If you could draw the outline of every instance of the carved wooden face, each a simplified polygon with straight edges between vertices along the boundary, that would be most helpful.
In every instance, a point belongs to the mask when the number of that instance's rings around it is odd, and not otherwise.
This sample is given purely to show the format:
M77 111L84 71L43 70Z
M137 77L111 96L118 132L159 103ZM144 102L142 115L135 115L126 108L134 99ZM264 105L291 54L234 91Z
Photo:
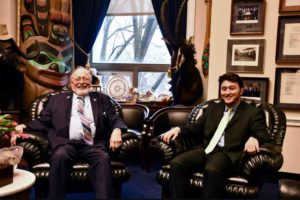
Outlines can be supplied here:
M38 49L39 53L33 60L22 59L25 65L25 73L32 81L49 88L60 88L68 84L70 72L72 71L73 49L73 45L70 39L70 20L65 20L70 18L70 0L63 1L63 6L61 0L55 0L31 1L21 0L21 12L20 27L22 40L19 48L24 52L29 55ZM38 47L35 46L36 41Z
M48 41L45 37L39 36L35 36L26 40L23 44L21 48L22 51L28 54L32 53L35 49L35 40L38 40L38 45L39 53L34 59L30 60L24 60L26 67L26 73L30 79L42 85L49 87L62 87L67 85L72 67L71 66L73 46L69 45L61 46L50 43Z

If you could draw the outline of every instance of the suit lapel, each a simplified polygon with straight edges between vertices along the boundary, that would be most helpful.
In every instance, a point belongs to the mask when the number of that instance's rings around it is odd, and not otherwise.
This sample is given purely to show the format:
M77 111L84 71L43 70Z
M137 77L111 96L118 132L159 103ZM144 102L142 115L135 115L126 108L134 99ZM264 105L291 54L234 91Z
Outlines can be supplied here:
M94 119L95 125L98 125L96 124L98 121L99 111L98 98L94 93L90 93L90 98L92 110Z
M232 118L229 122L227 126L227 127L235 123L235 121L237 121L243 112L243 102L241 102L239 106L237 108Z
M69 119L70 119L71 115L72 101L73 97L73 93L66 93L66 102L65 100L66 104L66 116L67 114L66 119ZM71 120L67 120L69 121Z

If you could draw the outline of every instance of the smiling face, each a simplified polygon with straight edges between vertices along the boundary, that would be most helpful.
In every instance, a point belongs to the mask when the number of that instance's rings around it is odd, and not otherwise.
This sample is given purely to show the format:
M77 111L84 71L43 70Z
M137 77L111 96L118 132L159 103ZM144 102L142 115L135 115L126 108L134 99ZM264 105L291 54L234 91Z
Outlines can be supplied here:
M220 93L221 97L224 101L227 106L230 107L231 107L239 103L240 102L240 98L243 92L243 88L240 88L239 84L237 82L233 82L226 80L224 80L221 84L220 89Z
M87 69L80 67L81 68L77 68L72 74L70 78L70 86L72 91L79 96L85 96L89 94L91 86L91 82L92 78L90 73Z

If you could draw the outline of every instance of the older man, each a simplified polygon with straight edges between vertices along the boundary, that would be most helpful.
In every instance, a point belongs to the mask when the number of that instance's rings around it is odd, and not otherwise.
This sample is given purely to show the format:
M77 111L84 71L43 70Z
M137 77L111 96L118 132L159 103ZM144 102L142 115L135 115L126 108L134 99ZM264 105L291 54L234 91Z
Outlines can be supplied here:
M113 197L112 190L112 175L107 146L113 150L113 151L121 146L122 142L121 133L125 131L127 127L120 117L116 113L110 101L109 97L103 94L90 91L92 77L89 70L82 67L78 67L72 73L70 79L70 87L73 92L67 93L63 93L50 97L46 106L37 119L26 124L17 125L16 130L21 133L26 127L30 130L37 130L46 132L51 146L51 150L49 184L49 199L60 199L64 198L67 179L74 164L79 161L87 162L90 166L89 175L97 198L109 198ZM15 136L11 143L15 143Z

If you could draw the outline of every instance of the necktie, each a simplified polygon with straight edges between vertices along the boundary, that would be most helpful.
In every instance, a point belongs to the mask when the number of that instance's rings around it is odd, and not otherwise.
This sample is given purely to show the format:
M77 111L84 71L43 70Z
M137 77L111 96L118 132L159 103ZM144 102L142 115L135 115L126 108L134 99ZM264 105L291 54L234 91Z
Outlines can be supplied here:
M214 135L210 142L208 146L206 147L205 152L207 154L213 151L213 150L217 144L221 137L230 119L232 111L232 108L228 108L228 109L223 116L219 124L217 129L214 134Z
M92 145L93 143L93 137L91 132L91 128L90 126L91 120L87 118L84 114L84 108L85 102L84 97L80 96L76 98L78 98L78 113L82 124L83 130L83 136L84 140L87 144Z

